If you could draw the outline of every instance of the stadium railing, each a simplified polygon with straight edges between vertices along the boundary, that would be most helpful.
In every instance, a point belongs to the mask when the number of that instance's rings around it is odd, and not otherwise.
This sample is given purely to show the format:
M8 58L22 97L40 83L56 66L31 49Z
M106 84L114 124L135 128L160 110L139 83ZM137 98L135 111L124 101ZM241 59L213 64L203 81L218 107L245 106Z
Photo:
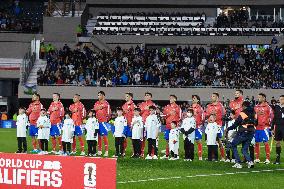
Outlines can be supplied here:
M23 85L25 84L34 65L36 59L36 55L35 53L31 53L31 50L29 50L25 55L23 59L23 61L21 65L21 77L20 84Z

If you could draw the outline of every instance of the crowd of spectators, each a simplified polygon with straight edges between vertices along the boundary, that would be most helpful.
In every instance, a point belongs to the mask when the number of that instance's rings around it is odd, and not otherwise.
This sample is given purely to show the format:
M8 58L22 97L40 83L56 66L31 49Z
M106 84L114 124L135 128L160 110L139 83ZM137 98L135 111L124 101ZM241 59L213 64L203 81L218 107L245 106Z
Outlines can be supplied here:
M284 22L280 21L274 21L274 19L272 15L268 16L263 16L261 15L257 17L254 15L249 18L249 14L247 10L235 10L233 11L228 13L228 15L221 13L218 17L217 15L216 21L214 25L214 27L223 28L283 28L284 26Z
M211 47L208 51L202 47L190 47L171 49L166 48L158 49L142 49L138 47L127 49L123 49L118 46L111 53L104 51L96 52L87 47L78 47L72 51L66 44L62 49L55 51L50 51L46 56L47 62L47 66L45 70L39 70L38 75L38 85L66 85L93 86L101 86L106 87L126 85L152 85L158 87L204 87L208 86L230 88L274 88L276 89L284 87L284 52L278 46L274 49L268 48L269 49L250 50L245 48L229 47Z
M14 3L10 5L4 1L2 6L1 4L0 7L0 32L6 31L29 33L36 33L40 31L42 22L43 12L40 12L40 7L27 8L26 6L22 7L18 1L12 2Z

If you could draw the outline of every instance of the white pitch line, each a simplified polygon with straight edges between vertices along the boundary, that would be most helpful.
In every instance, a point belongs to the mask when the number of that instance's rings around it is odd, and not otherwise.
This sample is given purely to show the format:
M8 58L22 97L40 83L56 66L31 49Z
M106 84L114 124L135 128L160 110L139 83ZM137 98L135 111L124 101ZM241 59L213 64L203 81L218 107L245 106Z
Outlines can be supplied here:
M221 176L231 175L242 174L259 173L266 172L283 171L284 171L284 169L275 169L271 170L256 170L250 171L244 172L246 171L240 172L229 172L223 173L205 174L192 175L186 176L180 176L170 177L154 178L148 179L138 180L120 181L116 183L118 184L137 183L144 182L154 181L165 180L177 179L188 178L204 177Z

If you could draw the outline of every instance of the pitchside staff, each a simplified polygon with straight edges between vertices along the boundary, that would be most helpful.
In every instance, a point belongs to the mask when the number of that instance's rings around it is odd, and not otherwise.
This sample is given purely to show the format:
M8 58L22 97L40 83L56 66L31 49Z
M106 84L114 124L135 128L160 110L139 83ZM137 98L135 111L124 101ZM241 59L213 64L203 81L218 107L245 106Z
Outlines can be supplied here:
M248 168L253 168L254 164L249 154L248 153L248 149L254 136L255 130L255 117L254 110L250 107L250 103L246 101L242 103L242 112L239 113L239 115L232 126L229 127L225 133L226 133L227 136L228 131L233 130L238 128L238 131L231 144L232 148L235 158L236 164L232 167L237 168L242 168L241 162L237 147L240 144L242 144L242 152L244 156L248 163Z
M273 132L275 141L276 141L276 159L275 164L280 164L281 145L281 141L284 140L284 95L281 95L279 99L279 105L276 105L274 109L274 118L272 122L271 128Z

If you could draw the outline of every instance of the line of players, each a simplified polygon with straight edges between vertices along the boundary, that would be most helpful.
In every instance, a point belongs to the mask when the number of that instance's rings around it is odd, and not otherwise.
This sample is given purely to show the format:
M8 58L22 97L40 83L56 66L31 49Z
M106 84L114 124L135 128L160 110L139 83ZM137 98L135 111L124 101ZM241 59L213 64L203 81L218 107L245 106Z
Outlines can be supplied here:
M148 154L146 159L157 159L158 134L160 125L160 121L164 121L166 126L164 134L164 138L167 142L165 154L161 159L178 159L178 134L180 130L184 136L185 160L193 160L194 146L192 146L196 141L199 160L202 160L202 153L203 149L202 142L202 125L207 122L206 132L208 149L208 159L212 159L211 155L216 153L216 146L220 151L221 161L228 161L229 157L226 158L225 149L222 140L224 129L224 123L223 119L227 112L219 100L219 93L212 93L211 98L211 103L207 104L205 112L200 104L200 99L198 95L192 95L192 104L183 119L181 108L176 104L177 98L175 95L170 95L169 98L170 103L164 107L161 113L155 104L152 100L152 94L146 91L144 101L136 106L133 100L133 93L125 93L125 103L122 107L117 109L118 117L113 121L114 125L114 132L116 147L116 156L124 156L128 141L127 138L132 138L133 129L135 124L140 128L143 123L141 134L137 130L133 142L133 157L144 156L146 137L148 141ZM268 143L269 138L268 131L273 120L273 110L266 101L266 95L261 92L258 96L259 104L254 107L255 112L257 116L257 122L255 136L255 162L260 163L260 143L263 142L265 147L266 157L265 164L270 163L270 147ZM110 106L106 99L104 91L98 92L98 100L94 105L91 117L95 117L97 121L93 121L93 130L94 138L98 143L98 156L102 156L102 143L104 143L104 156L108 158L108 123L111 118L111 111ZM63 151L62 141L64 142L60 132L65 113L63 104L60 101L60 94L54 93L52 102L47 111L49 115L51 124L50 133L52 141L52 153L59 154ZM87 117L85 107L80 101L80 95L76 94L73 99L73 103L69 108L71 118L74 124L74 136L72 142L72 150L71 154L76 154L76 136L80 144L81 155L85 155L84 148L83 131L82 127L83 123L83 119ZM39 94L33 94L32 101L26 112L29 117L29 134L32 138L33 152L38 152L37 144L38 130L38 120L42 111L44 115L44 109L41 103ZM236 90L235 95L235 99L230 102L230 109L235 113L230 117L233 119L237 118L242 110L243 94L243 90ZM284 132L278 134L276 151L280 161L280 155L281 151L280 142L284 137ZM142 121L140 125L135 117L141 116ZM218 125L217 130L211 129L210 124L214 125ZM59 152L56 152L57 143L59 146ZM219 159L217 155L213 160ZM132 122L134 117L137 122ZM43 148L41 143L39 150ZM216 138L212 132L218 136ZM213 144L214 148L209 147Z

